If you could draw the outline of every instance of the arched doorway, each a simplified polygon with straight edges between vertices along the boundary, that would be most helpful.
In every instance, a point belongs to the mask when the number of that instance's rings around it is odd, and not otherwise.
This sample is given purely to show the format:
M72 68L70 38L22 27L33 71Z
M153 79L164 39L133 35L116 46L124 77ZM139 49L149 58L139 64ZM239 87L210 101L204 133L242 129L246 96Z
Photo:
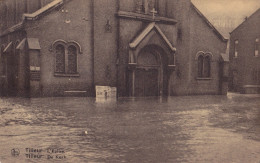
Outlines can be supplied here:
M156 96L167 95L168 91L168 86L167 67L168 63L167 62L167 58L164 53L163 50L156 46L150 45L142 49L139 53L137 57L137 64L134 73L134 96L138 97L147 96Z

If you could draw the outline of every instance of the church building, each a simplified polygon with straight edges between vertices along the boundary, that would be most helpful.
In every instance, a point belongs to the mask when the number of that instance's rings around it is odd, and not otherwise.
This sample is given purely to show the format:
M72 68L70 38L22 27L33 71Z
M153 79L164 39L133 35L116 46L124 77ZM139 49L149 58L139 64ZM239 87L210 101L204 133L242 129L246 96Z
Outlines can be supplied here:
M0 94L4 96L22 96L31 97L54 96L95 96L95 86L105 86L116 87L118 96L130 96L134 97L145 96L201 95L214 94L226 94L228 82L228 61L226 56L227 41L199 10L194 6L190 0L1 0L0 5Z

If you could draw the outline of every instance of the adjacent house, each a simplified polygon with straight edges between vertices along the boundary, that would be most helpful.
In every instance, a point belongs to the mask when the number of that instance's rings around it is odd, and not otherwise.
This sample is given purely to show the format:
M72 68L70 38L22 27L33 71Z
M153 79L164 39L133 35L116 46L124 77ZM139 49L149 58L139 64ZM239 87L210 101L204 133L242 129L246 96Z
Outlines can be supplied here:
M249 17L245 19L245 21L241 24L234 30L230 34L230 54L229 52L230 60L230 77L229 86L230 90L243 93L260 93L260 58L259 54L260 46L259 42L260 36L260 9L259 9Z

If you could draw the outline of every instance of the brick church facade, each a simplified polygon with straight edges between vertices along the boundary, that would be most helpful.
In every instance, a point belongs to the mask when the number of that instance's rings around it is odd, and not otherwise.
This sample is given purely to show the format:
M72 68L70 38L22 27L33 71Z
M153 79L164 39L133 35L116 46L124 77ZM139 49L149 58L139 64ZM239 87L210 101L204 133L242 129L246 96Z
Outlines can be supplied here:
M96 85L117 87L118 96L161 96L184 95L217 94L227 94L227 60L225 56L227 41L189 0L54 0L5 0L0 2L0 19L1 23L0 32L0 77L0 94L4 96L27 96L31 97L42 96L71 96L77 95L94 96Z

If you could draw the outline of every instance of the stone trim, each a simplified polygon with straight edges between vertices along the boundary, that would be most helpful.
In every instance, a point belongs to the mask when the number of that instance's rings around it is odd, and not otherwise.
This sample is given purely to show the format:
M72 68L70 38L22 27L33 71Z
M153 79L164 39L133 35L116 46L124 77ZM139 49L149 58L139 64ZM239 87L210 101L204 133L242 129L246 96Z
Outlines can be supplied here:
M177 20L172 18L163 17L159 16L156 16L153 20L153 16L151 15L144 14L140 13L129 12L125 11L118 11L117 16L121 18L136 19L136 20L145 21L157 22L161 23L172 24L176 24L177 22Z

